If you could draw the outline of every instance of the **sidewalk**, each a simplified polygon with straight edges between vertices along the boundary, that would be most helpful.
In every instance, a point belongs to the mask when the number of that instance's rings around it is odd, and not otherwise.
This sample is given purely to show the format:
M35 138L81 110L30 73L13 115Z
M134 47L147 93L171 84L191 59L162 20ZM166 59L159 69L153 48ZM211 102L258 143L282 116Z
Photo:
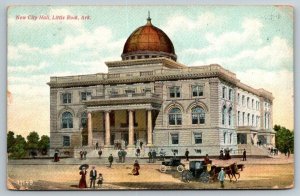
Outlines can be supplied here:
M98 165L108 165L108 161L106 157L102 158L88 158L85 160L81 160L77 158L66 158L60 159L60 161L59 162L55 162L54 163L52 159L28 159L12 160L8 160L8 165L79 165L83 164ZM283 155L279 155L272 158L247 158L247 161L242 161L242 159L240 158L233 158L229 160L227 160L211 159L214 166L215 165L228 165L235 162L240 163L242 163L246 165L253 165L270 164L274 165L281 164L290 164L294 163L294 158L292 154L289 158L288 158ZM144 158L142 159L130 158L126 158L126 159L125 163L119 163L117 157L114 157L114 161L113 164L124 165L129 164L133 164L135 160L138 160L141 165L147 164L156 165L160 165L162 161L156 160L156 162L154 163L148 163L149 159ZM186 159L180 159L183 164L188 165L188 162L184 160ZM195 160L204 160L202 159L190 159L190 161Z

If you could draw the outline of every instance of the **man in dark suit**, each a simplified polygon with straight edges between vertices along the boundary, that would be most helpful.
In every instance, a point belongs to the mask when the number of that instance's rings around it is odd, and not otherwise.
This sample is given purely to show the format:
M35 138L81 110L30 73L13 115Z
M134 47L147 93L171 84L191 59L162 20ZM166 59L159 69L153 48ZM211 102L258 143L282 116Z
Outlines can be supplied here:
M243 155L243 161L246 161L246 150L244 148Z
M93 166L91 171L90 172L90 188L92 188L92 184L94 189L95 187L95 183L97 176L97 171L95 170L95 166Z

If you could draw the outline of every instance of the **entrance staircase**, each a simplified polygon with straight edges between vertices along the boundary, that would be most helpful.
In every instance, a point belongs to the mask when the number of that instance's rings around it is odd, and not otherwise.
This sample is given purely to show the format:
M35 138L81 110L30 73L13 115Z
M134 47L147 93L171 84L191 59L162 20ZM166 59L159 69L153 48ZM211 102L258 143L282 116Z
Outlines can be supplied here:
M239 144L238 147L240 153L242 154L244 149L246 150L247 154L247 155L258 156L264 156L271 157L271 156L268 149L266 147L262 146L258 146L246 144Z

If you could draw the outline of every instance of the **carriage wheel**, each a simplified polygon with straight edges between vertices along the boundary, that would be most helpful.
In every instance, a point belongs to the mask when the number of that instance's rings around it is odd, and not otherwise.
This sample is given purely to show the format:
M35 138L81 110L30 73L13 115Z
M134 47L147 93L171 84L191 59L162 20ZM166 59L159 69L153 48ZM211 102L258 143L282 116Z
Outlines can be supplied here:
M204 172L202 173L201 173L200 177L200 181L206 183L210 182L209 181L209 177L210 177L209 173L205 172Z
M160 171L163 173L165 173L167 169L168 168L164 165L161 165L160 167Z
M179 172L183 172L184 171L184 167L182 165L178 165L180 166L177 166L177 171Z
M187 183L191 181L193 178L193 177L192 173L188 170L184 170L182 173L182 180L183 182L187 182Z

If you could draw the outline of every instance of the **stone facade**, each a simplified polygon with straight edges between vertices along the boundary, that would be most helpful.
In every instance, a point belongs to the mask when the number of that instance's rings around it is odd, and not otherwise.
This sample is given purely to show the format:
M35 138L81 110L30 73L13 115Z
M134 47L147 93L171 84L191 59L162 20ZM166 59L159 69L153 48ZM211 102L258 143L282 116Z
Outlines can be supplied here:
M98 142L99 146L109 149L113 149L113 145L120 143L121 147L136 148L142 142L147 149L153 148L159 151L162 147L168 155L172 155L174 152L182 155L187 148L191 155L217 155L221 149L229 148L233 153L238 152L239 144L255 145L260 138L265 145L274 145L274 134L272 130L272 94L262 89L254 89L241 83L234 74L218 65L212 65L193 67L188 67L163 57L159 58L108 62L108 73L65 77L51 77L49 84L50 88L51 131L50 138L52 149L60 149L66 153L72 154L74 149L84 146L94 146ZM204 113L203 122L193 122L193 111L198 106ZM178 107L179 122L173 124L170 120L171 110ZM63 115L67 112L71 113L72 127L67 124L63 125ZM195 119L199 120L199 113L194 113ZM71 97L68 101L66 93Z

